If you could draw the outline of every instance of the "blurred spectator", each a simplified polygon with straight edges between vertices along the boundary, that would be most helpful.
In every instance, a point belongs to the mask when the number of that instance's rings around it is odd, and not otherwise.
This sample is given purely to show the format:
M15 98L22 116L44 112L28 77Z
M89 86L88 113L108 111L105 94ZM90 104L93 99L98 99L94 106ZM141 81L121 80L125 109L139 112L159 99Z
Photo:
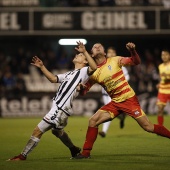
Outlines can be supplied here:
M58 60L56 56L56 55L53 50L49 49L47 50L48 62L47 67L48 67L50 71L51 69L51 71L55 69L56 69L56 65L58 64L56 64Z
M19 63L24 57L25 59L25 49L23 47L19 47L17 50L16 57L15 57L18 61Z
M20 65L18 73L20 73L20 72L24 74L29 74L29 67L28 67L30 63L27 61L29 60L23 59L20 61Z
M4 93L6 97L14 97L14 93L15 85L16 81L15 83L15 78L13 74L12 74L10 70L7 70L4 74L2 78L3 93Z
M4 90L3 79L3 75L1 69L0 72L0 98L4 96Z
M63 46L60 46L59 51L58 49L57 60L57 69L68 69L69 63L69 58L68 60L66 51Z
M23 74L22 73L18 73L16 77L15 84L14 93L16 98L17 96L18 98L22 96L26 95L27 89L26 91L26 86L25 81L23 77Z
M8 58L1 50L0 52L0 66L1 72L3 72L5 68L8 64Z
M20 67L20 60L15 57L11 57L9 63L10 69L13 74L17 74L18 72L18 68L19 70L18 64Z

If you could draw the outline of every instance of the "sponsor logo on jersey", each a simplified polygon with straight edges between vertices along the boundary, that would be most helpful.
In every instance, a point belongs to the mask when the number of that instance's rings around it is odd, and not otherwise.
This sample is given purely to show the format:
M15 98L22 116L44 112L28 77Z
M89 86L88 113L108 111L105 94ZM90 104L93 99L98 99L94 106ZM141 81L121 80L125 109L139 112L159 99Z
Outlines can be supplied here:
M134 113L135 115L139 115L141 113L139 111L135 111Z
M111 70L112 70L112 68L109 64L108 69Z

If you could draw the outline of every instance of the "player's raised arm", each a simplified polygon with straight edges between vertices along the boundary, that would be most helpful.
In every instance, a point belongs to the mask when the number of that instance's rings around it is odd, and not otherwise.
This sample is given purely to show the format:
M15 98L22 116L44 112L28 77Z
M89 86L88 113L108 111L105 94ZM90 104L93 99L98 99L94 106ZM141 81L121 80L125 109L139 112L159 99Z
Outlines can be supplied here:
M85 56L87 60L89 65L88 74L92 74L97 68L97 66L94 60L93 59L86 50L86 49L83 43L79 41L78 43L77 41L78 47L75 47L76 50L83 53Z
M138 54L135 49L136 45L134 43L130 42L126 44L126 48L127 48L131 55L131 57L121 57L119 63L120 66L133 65L137 65L141 63L141 60Z
M41 60L36 56L35 55L32 59L32 63L31 64L39 68L40 68L40 69L46 77L50 82L55 83L58 81L56 76L54 75L48 70L47 69L44 65L42 61L43 60Z

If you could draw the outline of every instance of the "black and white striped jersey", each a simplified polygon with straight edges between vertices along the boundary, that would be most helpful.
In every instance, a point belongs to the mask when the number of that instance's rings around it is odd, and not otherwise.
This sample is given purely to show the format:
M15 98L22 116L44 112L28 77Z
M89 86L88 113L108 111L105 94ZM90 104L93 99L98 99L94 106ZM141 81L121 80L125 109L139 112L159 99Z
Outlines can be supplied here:
M74 99L78 96L78 92L76 91L76 87L77 87L79 83L86 83L89 77L88 72L88 67L84 67L81 69L76 69L72 71L66 72L67 73L57 75L58 79L58 83L61 83L59 87L55 97L52 99L55 100L56 104L57 105L59 109L63 110L65 112L70 115L71 113L68 111L72 108L72 104L73 100Z

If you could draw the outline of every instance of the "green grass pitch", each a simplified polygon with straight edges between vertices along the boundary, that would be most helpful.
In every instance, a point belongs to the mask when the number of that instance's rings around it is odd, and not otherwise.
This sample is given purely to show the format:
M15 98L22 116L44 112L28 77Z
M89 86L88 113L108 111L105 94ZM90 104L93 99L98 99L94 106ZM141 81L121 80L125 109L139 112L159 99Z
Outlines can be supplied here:
M98 136L91 153L91 159L75 160L70 160L70 152L56 137L51 134L51 130L45 133L37 147L29 155L26 161L12 162L5 161L8 159L20 153L28 140L34 128L41 119L42 118L0 118L0 170L75 170L144 170L170 170L170 139L161 137L154 134L150 134L141 129L137 123L130 117L126 117L124 130L119 128L119 119L114 119L110 127L106 138L102 138ZM86 132L88 124L88 117L75 117L73 116L69 118L68 126L64 130L69 134L75 145L82 147L84 142ZM165 116L165 126L170 130L170 116ZM152 123L158 122L156 116L148 116ZM99 129L101 129L101 124Z

